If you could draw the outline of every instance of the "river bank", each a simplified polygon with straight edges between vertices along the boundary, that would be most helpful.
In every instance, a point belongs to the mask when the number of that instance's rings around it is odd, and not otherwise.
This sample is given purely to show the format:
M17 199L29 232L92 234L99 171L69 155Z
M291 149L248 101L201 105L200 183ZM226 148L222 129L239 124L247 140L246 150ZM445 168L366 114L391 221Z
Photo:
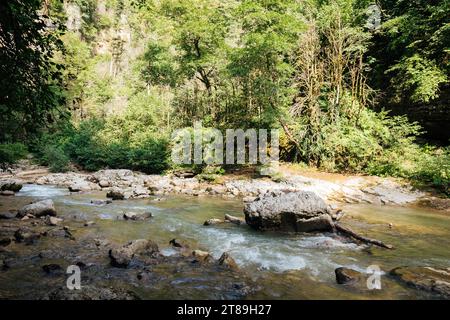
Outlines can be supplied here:
M332 174L310 171L303 171L299 172L288 167L280 167L281 174L276 180L250 172L237 172L221 176L213 181L202 180L200 176L193 176L192 172L162 175L148 175L126 169L112 170L102 170L91 173L81 172L51 173L44 167L27 165L10 172L0 173L0 183L13 182L20 184L33 183L41 185L54 185L68 188L72 192L85 192L102 190L114 193L121 198L145 198L153 195L162 196L169 194L181 194L195 196L202 196L209 195L230 198L248 198L260 196L272 191L280 190L293 191L312 191L325 200L338 206L344 203L363 203L379 205L410 205L414 204L439 210L450 211L450 198L440 198L428 191L418 190L406 182L398 179L369 176L354 176L339 174Z

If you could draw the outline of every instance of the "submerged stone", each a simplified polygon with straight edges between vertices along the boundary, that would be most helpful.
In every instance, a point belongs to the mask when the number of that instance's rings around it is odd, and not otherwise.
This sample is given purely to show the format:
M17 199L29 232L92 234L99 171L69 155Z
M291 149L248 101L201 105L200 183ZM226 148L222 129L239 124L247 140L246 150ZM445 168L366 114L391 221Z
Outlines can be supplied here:
M450 268L421 267L405 267L399 267L391 270L390 274L396 278L409 286L426 292L438 294L447 299L450 299Z

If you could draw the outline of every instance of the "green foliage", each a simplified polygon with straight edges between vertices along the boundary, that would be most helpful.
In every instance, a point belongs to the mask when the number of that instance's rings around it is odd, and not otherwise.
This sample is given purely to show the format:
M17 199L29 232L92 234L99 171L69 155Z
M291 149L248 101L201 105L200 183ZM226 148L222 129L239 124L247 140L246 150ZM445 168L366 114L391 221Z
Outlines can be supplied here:
M43 154L43 158L41 160L42 163L48 166L51 172L65 172L69 170L69 158L64 152L61 147L56 146L52 145L49 145L44 148Z
M400 160L402 154L408 150L415 147L413 143L416 135L419 134L420 127L414 123L409 123L405 117L388 117L386 113L378 113L368 110L363 110L357 124L354 123L349 119L342 118L338 125L327 125L324 130L323 148L320 153L321 155L321 165L329 170L359 172L368 172L374 174L373 166L377 168L376 174L383 174L383 164L386 166L384 170L389 171L391 175L397 176L400 174L392 172L392 167L397 166L396 159Z
M24 144L20 143L6 143L4 144L0 144L0 165L1 167L5 167L8 165L14 164L15 163L26 156L28 152L27 148Z
M53 54L58 50L62 49L62 43L58 36L63 27L53 20L54 28L48 28L46 18L38 13L43 3L39 0L22 1L16 0L0 2L0 132L0 141L19 141L37 134L41 128L59 118L63 114L57 110L64 102L62 86L62 65L55 63L52 59Z
M1 78L9 90L0 97L1 140L10 141L30 130L35 118L50 128L33 149L40 159L57 171L66 171L69 161L88 170L107 168L129 168L150 173L159 173L171 167L169 136L174 129L192 125L194 121L201 120L204 127L225 128L281 128L281 156L287 161L304 163L332 171L355 172L403 177L435 185L448 193L448 149L421 148L414 139L420 134L419 126L403 117L392 117L386 112L374 112L378 104L388 110L395 104L432 104L448 94L450 29L448 25L449 1L394 1L390 0L376 1L382 10L381 27L368 25L367 10L371 0L260 0L225 1L197 0L136 1L106 0L106 10L99 15L98 0L71 0L81 8L82 26L80 32L68 32L60 37L66 50L44 56L55 64L40 64L39 71L33 74L8 75L14 70L12 55ZM59 128L53 124L57 118L51 111L56 105L67 106L72 112L72 121ZM193 165L201 180L216 181L223 172L202 165ZM60 2L51 0L50 15L64 24L67 18ZM25 21L24 30L36 31L29 19L31 12L21 7L19 17ZM25 55L23 69L36 64L30 56ZM26 81L39 75L41 83L35 88ZM36 42L23 42L21 47L26 51L36 47ZM125 37L128 30L132 36L130 46L125 46ZM282 181L284 177L274 172L272 179ZM45 95L38 90L43 86L49 89ZM19 95L10 101L9 91Z
M168 158L167 141L162 137L158 137L149 133L146 138L132 144L129 139L125 138L119 134L113 137L104 130L109 125L102 120L92 119L93 120L83 121L76 127L70 125L56 130L54 134L45 135L41 140L35 149L38 157L42 163L49 165L56 171L63 171L67 166L69 160L81 166L86 170L93 171L105 168L111 168L115 169L124 168L128 168L141 171L147 173L160 173L168 168Z
M450 196L450 147L438 149L432 148L423 152L423 156L419 162L419 166L418 170L411 173L410 177L414 178L420 181L423 181L432 185L436 187L448 196Z
M390 80L396 93L397 100L400 100L405 92L411 92L410 100L414 102L423 102L427 103L439 96L439 86L447 81L447 75L437 66L435 62L425 59L416 54L412 56L402 59L402 61L386 71L389 73L395 73L395 76Z
M434 187L450 197L450 150L448 147L444 148L429 147L429 146L420 147L417 145L401 146L399 145L396 149L388 150L376 161L372 162L367 169L367 173L376 175L401 177L410 179L418 183Z
M430 1L423 0L411 1L404 0L398 1L384 0L378 2L382 9L385 20L375 38L369 54L374 58L373 63L374 70L373 75L373 84L385 92L388 99L392 99L397 103L401 103L410 106L411 102L431 104L442 95L444 91L448 90L448 86L442 86L448 81L450 69L448 56L450 44L450 28L448 22L448 18L450 14L450 4L448 0Z

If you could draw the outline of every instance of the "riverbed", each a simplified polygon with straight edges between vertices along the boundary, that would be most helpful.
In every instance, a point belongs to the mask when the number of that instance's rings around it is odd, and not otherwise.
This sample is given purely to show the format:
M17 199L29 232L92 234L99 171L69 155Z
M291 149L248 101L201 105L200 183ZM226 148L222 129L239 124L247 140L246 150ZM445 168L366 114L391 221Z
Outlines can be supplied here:
M153 196L149 198L114 201L105 205L95 205L90 202L96 199L105 200L105 192L71 193L66 189L53 186L27 184L14 197L0 197L0 210L18 209L32 201L51 198L54 202L57 212L76 239L99 238L120 244L136 239L151 239L157 243L163 256L179 256L179 251L168 243L173 238L189 248L207 251L217 260L223 252L228 252L238 264L241 276L251 288L242 296L234 296L225 292L221 295L222 281L227 283L229 275L212 274L208 271L203 272L178 272L166 264L158 265L152 270L162 281L152 281L152 286L141 286L139 281L126 281L120 277L115 280L113 272L109 283L132 290L142 298L195 298L296 299L410 299L433 298L433 296L402 285L389 277L389 270L399 266L450 266L450 217L447 213L410 206L386 206L362 204L345 205L341 208L347 213L342 221L361 233L393 245L394 250L366 246L339 237L333 234L281 234L255 231L245 225L239 226L229 223L211 226L203 226L203 222L210 218L222 218L226 214L243 217L243 201L238 198L229 199L212 196L165 195L161 197ZM0 271L0 297L7 298L38 296L40 292L59 284L64 286L65 276L51 278L44 276L40 267L46 260L36 258L5 271ZM343 266L365 273L368 267L377 265L382 271L380 290L340 285L336 283L334 269ZM31 256L37 252L58 250L63 246L72 246L71 242L59 243L46 239L34 245L12 244L11 252L20 252L25 256ZM141 212L151 212L153 217L145 221L126 221L121 218L126 211ZM93 264L108 264L107 256L99 253L98 257L91 255L88 259ZM94 225L83 227L85 221L93 221ZM94 275L89 281L94 285L96 280ZM59 258L60 263L64 264L64 258Z

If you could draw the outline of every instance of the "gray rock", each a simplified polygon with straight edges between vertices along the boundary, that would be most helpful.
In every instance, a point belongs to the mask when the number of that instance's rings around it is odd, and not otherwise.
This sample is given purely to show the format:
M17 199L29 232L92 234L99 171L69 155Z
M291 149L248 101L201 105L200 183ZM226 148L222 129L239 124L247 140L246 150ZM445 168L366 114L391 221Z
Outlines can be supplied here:
M99 186L103 188L110 187L110 185L109 181L105 180L100 180L99 182Z
M11 219L15 218L17 214L16 213L8 212L1 212L0 215L0 219Z
M111 261L111 265L116 267L125 268L129 265L131 261L136 255L140 255L151 256L159 252L158 247L153 241L142 239L134 240L130 242L122 247L117 249L111 249L109 252L109 256Z
M333 222L331 217L332 211L330 207L319 197L315 193L299 191L285 193L281 191L275 191L258 198L252 202L246 203L244 207L245 219L248 225L259 230L273 230L303 232L322 231L333 231Z
M15 194L15 192L10 190L3 190L5 191L0 191L0 195L7 196L14 196Z
M45 215L56 216L57 214L54 205L53 201L50 199L39 201L25 206L21 209L19 211L17 215L19 217L24 217L27 215L32 215L36 217L45 216Z
M100 188L97 184L84 180L76 180L75 182L69 185L68 189L72 192L86 192L94 190L99 190Z
M142 213L132 212L127 212L123 214L123 218L126 220L142 221L148 219L152 217L152 214L149 212Z
M125 192L122 190L118 188L114 188L109 191L108 192L106 196L109 198L111 198L114 200L124 200L125 198Z
M60 224L63 220L63 219L51 216L46 216L45 221L46 224L52 226L56 226Z

